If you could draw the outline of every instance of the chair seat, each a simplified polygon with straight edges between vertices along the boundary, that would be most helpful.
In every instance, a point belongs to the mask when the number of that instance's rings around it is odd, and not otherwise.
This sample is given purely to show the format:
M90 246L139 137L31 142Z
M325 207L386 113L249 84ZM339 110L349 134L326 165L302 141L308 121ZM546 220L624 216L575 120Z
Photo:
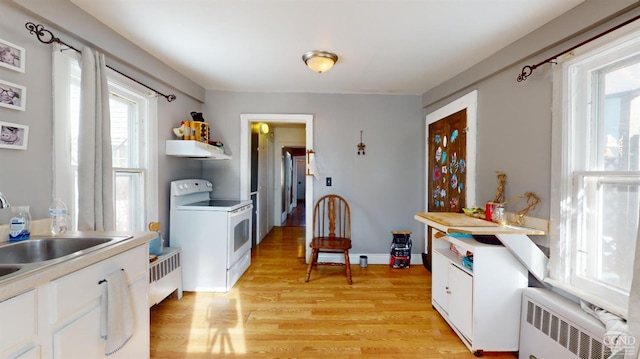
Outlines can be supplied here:
M347 238L339 237L317 237L313 238L310 244L310 248L319 249L323 251L328 250L332 250L341 251L351 248L351 239Z

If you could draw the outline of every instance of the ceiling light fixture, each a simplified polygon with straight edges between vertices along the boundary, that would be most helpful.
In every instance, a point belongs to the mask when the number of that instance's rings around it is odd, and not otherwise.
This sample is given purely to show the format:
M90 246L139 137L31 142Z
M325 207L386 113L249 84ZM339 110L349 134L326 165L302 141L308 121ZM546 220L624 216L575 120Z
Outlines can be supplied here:
M338 57L337 55L329 52L315 50L317 51L310 51L304 54L302 58L306 65L313 71L319 73L323 73L330 70L337 61Z

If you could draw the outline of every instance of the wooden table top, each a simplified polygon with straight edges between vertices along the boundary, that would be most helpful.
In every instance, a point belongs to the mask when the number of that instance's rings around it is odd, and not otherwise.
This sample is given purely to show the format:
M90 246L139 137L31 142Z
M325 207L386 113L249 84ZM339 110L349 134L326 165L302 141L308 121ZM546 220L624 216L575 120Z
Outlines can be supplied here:
M418 212L415 217L418 221L422 218L447 227L447 233L461 233L481 235L504 234L544 235L545 231L530 228L520 227L509 225L501 226L494 222L484 220L468 216L462 213L444 212Z

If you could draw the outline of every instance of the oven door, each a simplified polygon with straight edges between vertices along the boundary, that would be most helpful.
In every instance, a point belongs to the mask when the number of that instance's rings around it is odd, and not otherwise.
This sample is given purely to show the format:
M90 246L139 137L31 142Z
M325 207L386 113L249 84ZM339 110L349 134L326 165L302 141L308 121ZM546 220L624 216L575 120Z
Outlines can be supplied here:
M229 248L227 269L232 267L235 263L251 249L252 214L252 205L250 204L230 212L229 213Z

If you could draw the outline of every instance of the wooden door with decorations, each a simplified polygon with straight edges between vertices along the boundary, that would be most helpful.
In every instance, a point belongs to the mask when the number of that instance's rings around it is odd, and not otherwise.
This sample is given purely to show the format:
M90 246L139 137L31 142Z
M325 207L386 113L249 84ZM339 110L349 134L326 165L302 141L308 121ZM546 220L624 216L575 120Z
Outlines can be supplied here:
M461 212L466 205L466 194L465 187L467 183L466 139L467 117L464 109L428 125L429 135L428 141L429 145L428 152L428 199L428 212Z

